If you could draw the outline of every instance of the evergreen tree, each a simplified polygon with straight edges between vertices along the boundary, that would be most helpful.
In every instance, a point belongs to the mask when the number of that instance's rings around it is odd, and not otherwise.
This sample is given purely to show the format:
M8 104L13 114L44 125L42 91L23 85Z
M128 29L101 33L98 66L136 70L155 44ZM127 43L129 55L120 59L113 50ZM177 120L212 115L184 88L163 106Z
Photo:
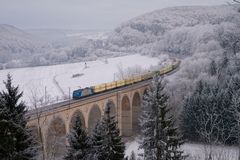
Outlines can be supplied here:
M98 122L92 132L91 140L92 142L92 147L90 157L92 157L93 160L104 160L105 158L106 153L104 152L106 152L103 147L104 140L105 136L105 131L103 126L102 123Z
M115 119L115 116L111 116L110 113L110 107L111 106L107 105L105 110L105 114L100 124L96 125L96 127L93 132L93 137L92 139L93 143L93 147L95 151L95 153L94 158L98 160L122 160L124 159L124 155L125 147L120 136L120 132L118 128L117 127L117 123Z
M90 148L90 144L89 137L88 137L86 132L85 131L82 127L81 120L79 116L77 116L76 119L75 123L72 130L68 136L68 141L69 143L67 155L63 158L66 160L77 160L82 159L80 160L85 160L87 159Z
M107 156L106 159L107 160L113 160L111 159L117 160L121 160L124 158L125 146L123 142L122 143L122 139L120 136L120 131L117 126L117 123L115 119L115 116L111 116L110 113L110 105L109 103L106 107L105 113L105 117L104 117L102 122L104 127L105 127L106 134L105 141L106 143L104 148L108 151L109 151Z
M130 156L129 160L136 160L136 156L134 151L132 151Z
M24 93L19 93L19 88L12 85L12 77L8 74L6 83L4 82L6 89L5 91L0 92L0 148L0 155L1 159L6 160L29 160L34 158L36 154L36 149L33 143L33 138L29 130L26 125L27 121L26 111L27 113L26 105L21 101L20 103L20 99Z
M177 129L174 125L174 121L173 116L169 114L170 109L168 105L168 97L164 90L164 85L162 81L162 78L158 77L154 77L151 88L143 98L143 111L140 120L140 124L142 129L143 139L140 144L140 148L144 149L144 156L143 154L145 160L173 160L177 159L179 160L184 159L183 152L178 149L183 144L182 137L177 131Z

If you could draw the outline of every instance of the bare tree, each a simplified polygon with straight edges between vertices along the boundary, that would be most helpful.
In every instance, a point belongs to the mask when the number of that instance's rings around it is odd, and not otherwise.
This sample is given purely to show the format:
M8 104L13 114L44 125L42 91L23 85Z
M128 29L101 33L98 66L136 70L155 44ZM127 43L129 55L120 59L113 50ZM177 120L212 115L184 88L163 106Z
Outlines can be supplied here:
M199 125L196 129L201 138L205 143L204 148L205 160L214 160L216 159L221 160L225 160L224 156L225 157L227 157L227 153L225 153L214 150L214 147L219 145L223 145L224 146L229 139L230 138L231 138L234 133L234 128L232 128L232 130L228 135L224 134L227 130L227 126L224 126L224 123L222 118L220 117L227 111L222 110L221 112L217 112L215 111L215 107L211 105L208 105L202 108L200 112L196 113L195 118L197 121ZM223 123L222 127L219 127L221 123L222 125ZM207 113L204 109L208 110Z
M236 127L235 134L238 141L238 160L240 160L240 93L237 93L240 92L239 90L238 92L234 94L233 95L231 107L231 110L234 114L235 117L234 117L237 123L236 122Z
M46 159L46 155L45 151L46 151L45 147L44 143L45 144L43 136L43 132L42 128L43 124L42 122L41 124L42 112L39 108L43 106L44 104L44 97L42 96L39 97L39 95L36 89L35 90L31 90L31 96L30 100L32 107L33 105L34 111L33 110L34 114L33 116L36 117L37 123L37 136L36 138L38 142L36 143L41 147L39 147L41 151L40 152L42 159L44 160ZM43 118L43 121L47 120L46 119L46 118L47 117Z
M46 155L48 160L53 160L58 159L63 156L65 152L66 146L65 141L66 143L65 133L63 134L62 130L59 130L59 126L55 125L53 125L52 128L49 129L47 137L47 143L46 141L47 146L46 148L47 150Z
M145 72L147 71L145 70L140 66L137 65L132 67L127 67L129 68L124 69L122 64L121 63L117 65L118 72L114 75L117 77L115 78L120 80L124 79L129 78L131 77L140 75L144 73Z

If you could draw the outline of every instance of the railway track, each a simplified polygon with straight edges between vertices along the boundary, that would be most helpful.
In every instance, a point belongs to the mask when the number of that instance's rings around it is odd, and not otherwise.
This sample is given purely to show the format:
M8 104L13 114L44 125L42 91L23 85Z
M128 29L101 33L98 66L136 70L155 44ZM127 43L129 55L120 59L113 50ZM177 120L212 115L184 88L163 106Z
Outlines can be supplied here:
M68 107L69 105L92 99L100 97L107 95L115 94L116 92L123 91L129 88L135 88L140 86L149 85L151 83L152 79L153 78L146 80L139 82L138 82L124 86L108 90L94 94L87 96L81 98L77 100L73 100L73 99L68 100L54 104L53 104L38 108L38 109L29 110L27 114L29 116L31 116L37 113L38 112L42 113L44 112L48 112L52 111L56 109Z

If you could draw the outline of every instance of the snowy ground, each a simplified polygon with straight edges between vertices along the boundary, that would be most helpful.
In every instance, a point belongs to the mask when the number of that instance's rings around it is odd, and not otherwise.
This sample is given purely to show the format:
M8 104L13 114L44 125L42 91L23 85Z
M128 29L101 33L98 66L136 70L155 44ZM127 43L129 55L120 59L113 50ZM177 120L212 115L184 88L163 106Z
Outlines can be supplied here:
M76 89L108 82L112 81L116 78L115 76L118 71L119 66L122 66L124 70L124 68L139 66L144 69L147 69L160 63L164 60L160 58L154 58L140 55L136 54L136 55L123 56L123 57L110 58L106 60L100 60L87 62L87 69L84 62L80 63L66 64L63 65L45 66L29 68L22 68L16 69L0 70L0 91L4 88L2 81L6 80L6 76L9 72L12 75L14 84L19 85L20 89L24 91L24 95L23 99L30 105L30 101L33 95L37 95L37 98L41 98L45 99L45 91L47 96L46 97L51 101L55 101L69 96L69 88L71 92ZM79 75L73 79L72 75Z
M237 160L238 154L238 150L236 147L220 146L213 146L212 152L213 158L213 160ZM182 146L182 150L184 151L187 156L188 154L188 159L186 160L204 160L205 152L206 154L206 149L209 149L209 146L204 145L200 144L193 144L187 143ZM135 140L127 142L126 145L126 152L125 152L127 156L130 156L132 151L134 151L136 155L143 153L143 150L139 149L139 140L137 137Z

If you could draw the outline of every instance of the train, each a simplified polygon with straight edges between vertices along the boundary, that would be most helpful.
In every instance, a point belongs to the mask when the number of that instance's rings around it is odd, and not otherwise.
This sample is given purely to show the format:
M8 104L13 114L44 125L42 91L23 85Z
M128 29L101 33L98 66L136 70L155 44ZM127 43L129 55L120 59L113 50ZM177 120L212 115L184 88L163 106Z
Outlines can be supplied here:
M85 97L95 94L103 92L125 86L153 78L153 76L157 74L159 75L163 75L168 73L176 69L180 64L180 60L178 59L174 59L172 64L162 68L160 70L149 72L151 71L141 74L143 75L134 76L123 80L119 80L107 83L105 83L89 87L84 88L82 89L78 89L73 91L72 98L75 100Z

